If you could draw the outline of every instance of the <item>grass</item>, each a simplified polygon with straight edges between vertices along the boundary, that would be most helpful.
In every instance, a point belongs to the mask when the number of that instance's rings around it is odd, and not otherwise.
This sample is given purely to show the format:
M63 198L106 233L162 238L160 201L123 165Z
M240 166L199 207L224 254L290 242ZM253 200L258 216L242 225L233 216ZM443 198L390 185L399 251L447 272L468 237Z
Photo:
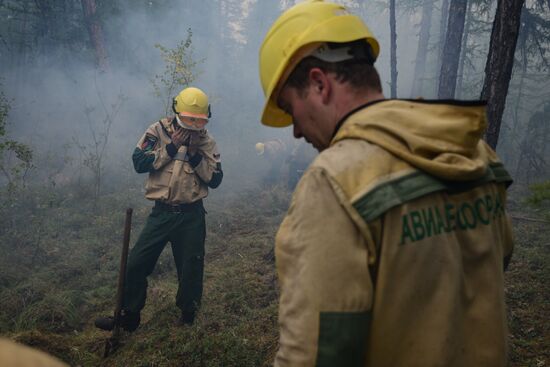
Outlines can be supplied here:
M508 309L510 332L510 357L512 366L533 367L550 366L550 224L540 220L549 216L545 208L529 205L532 201L532 194L523 187L518 185L512 188L509 210L512 216L515 239L515 247L513 257L508 270L505 275L505 290Z
M93 327L95 317L112 313L115 294L125 208L129 205L134 207L132 244L136 239L150 210L150 204L142 199L140 190L130 188L123 197L107 194L97 203L89 202L77 193L65 196L39 190L0 207L0 216L9 219L0 231L0 334L45 351L75 366L271 366L277 346L277 285L274 264L273 241L275 233L288 205L290 193L280 187L245 190L239 194L215 193L206 200L208 232L206 246L204 293L202 308L193 327L175 326L179 311L175 305L177 283L174 263L168 246L161 256L149 283L147 304L143 312L142 326L133 334L124 334L123 346L105 360L101 358L107 334ZM511 366L550 366L549 324L550 316L549 300L550 224L524 219L545 217L540 211L525 204L526 193L516 190L511 193L510 211L522 219L513 219L516 238L515 254L506 276L506 294L510 318L510 352Z
M67 199L59 205L50 206L39 199L47 197L44 192L36 192L32 201L25 197L14 204L19 209L14 216L7 206L3 206L4 215L11 215L11 224L0 231L0 248L8 256L0 258L0 333L20 342L48 352L72 365L89 366L256 366L269 365L277 345L276 313L277 309L277 295L273 255L273 240L275 232L288 204L289 192L276 187L265 191L246 192L238 196L211 198L206 201L208 233L206 244L204 295L202 308L193 327L181 327L174 325L180 313L175 304L177 281L174 263L168 246L161 256L149 283L147 304L142 315L143 321L137 332L123 336L124 346L104 361L101 357L105 340L110 335L94 328L93 321L97 316L111 314L114 306L125 207L129 201L134 208L132 240L136 239L150 210L150 204L142 199L139 190L134 197L121 199L115 195L103 197L98 203L87 202L77 197ZM30 215L33 219L32 225L25 225Z

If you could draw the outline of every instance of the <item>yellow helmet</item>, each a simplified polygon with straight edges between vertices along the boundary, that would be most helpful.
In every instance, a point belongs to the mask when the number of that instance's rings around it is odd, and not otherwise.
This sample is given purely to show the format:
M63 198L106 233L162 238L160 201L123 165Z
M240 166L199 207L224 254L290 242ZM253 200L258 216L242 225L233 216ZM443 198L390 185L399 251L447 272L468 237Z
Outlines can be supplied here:
M181 127L193 130L202 130L208 121L211 115L209 101L207 95L200 89L194 87L190 87L182 90L173 100L173 109L176 114L176 118L178 123Z
M364 39L371 47L375 60L379 53L379 44L365 24L359 17L348 12L344 6L320 0L309 0L298 4L287 10L277 19L268 32L261 47L259 58L260 77L262 86L266 99L261 119L263 124L275 127L284 127L292 124L291 117L279 108L276 102L279 90L299 61L313 52L325 43L344 43Z
M260 142L259 142L255 144L255 149L258 155L263 155L265 150L265 144Z

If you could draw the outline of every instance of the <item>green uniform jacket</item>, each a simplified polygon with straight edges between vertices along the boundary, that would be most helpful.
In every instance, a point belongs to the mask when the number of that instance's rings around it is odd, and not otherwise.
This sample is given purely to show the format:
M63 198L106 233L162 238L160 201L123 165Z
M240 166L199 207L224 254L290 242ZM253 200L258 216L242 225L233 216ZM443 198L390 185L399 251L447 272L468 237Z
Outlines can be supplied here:
M503 265L510 257L513 245L510 221L505 212L506 186L512 181L494 152L480 139L486 127L485 106L481 103L385 100L362 107L344 119L330 146L317 157L298 184L289 209L276 237L276 260L281 290L279 315L280 345L275 362L275 366L408 366L505 366L507 358L507 327L503 286Z

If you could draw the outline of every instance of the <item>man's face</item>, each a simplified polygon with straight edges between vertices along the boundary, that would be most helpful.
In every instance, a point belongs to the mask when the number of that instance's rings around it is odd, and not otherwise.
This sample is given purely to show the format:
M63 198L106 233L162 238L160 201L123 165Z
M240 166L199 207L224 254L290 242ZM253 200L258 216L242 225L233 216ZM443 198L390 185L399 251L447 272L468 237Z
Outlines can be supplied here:
M311 94L308 87L303 94L293 87L285 86L279 95L278 101L279 107L292 116L293 122L293 129L294 137L298 139L302 137L320 151L326 148L320 127L319 114L318 106L315 100L315 97L312 92Z
M208 122L208 119L189 116L182 114L181 113L178 117L178 123L181 127L192 130L197 131L203 130Z

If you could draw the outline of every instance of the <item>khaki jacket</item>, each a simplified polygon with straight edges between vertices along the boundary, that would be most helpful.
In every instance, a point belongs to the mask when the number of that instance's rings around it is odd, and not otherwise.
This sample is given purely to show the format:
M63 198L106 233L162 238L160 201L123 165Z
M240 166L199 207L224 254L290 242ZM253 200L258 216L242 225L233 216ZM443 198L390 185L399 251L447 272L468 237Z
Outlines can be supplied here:
M171 134L173 133L172 118L163 119L151 125L138 142L134 155L134 166L138 172L150 172L145 186L146 192L146 198L150 200L158 200L173 205L191 203L202 199L208 195L208 187L216 187L219 183L212 185L214 176L221 173L221 163L220 156L215 142L206 129L199 132L189 131L190 137L189 147L181 146L172 158L167 147L171 142Z
M346 118L329 147L316 158L297 186L288 212L276 236L276 261L281 290L279 315L280 345L275 362L275 366L373 366L377 367L422 366L505 366L507 358L507 327L503 287L503 263L511 256L513 246L511 224L505 212L506 186L512 181L493 151L480 139L486 126L484 105L479 104L386 100L359 109Z

